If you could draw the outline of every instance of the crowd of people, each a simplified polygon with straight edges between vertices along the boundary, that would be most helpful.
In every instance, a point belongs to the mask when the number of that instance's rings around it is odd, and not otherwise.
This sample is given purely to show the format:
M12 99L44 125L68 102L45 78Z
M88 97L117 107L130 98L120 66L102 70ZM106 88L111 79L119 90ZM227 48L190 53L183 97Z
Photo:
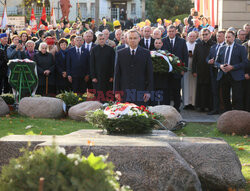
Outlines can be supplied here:
M56 28L51 25L46 26L42 25L37 32L32 30L30 26L18 33L13 29L0 33L0 94L12 92L8 79L8 61L12 59L29 59L35 61L39 80L37 94L45 95L48 91L49 95L55 95L64 91L72 91L76 93L84 93L88 91L96 95L96 98L103 102L111 100L127 101L142 105L154 105L161 104L168 105L173 101L175 108L180 112L181 100L185 109L196 109L200 111L205 111L212 115L233 109L250 111L250 24L245 24L242 29L237 30L232 27L225 30L218 30L218 26L212 27L209 23L209 18L200 15L193 8L189 17L183 19L183 23L178 18L174 21L159 18L154 25L149 20L135 24L130 24L124 28L117 19L113 24L114 30L110 32L110 27L104 18L101 26L97 27L91 23L59 23ZM179 57L188 69L187 72L175 73L154 73L150 54L151 50L165 50ZM46 78L49 83L46 85Z

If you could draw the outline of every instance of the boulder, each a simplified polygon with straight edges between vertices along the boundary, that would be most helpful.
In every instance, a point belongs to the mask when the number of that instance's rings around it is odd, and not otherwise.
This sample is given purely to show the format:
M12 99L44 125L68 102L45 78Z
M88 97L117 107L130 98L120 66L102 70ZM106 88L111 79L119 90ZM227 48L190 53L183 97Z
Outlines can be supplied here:
M246 181L241 171L241 164L236 154L232 148L224 141L220 139L204 138L183 138L181 142L168 142L183 158L188 163L193 167L197 174L201 182L202 186L202 190L206 190L221 191L227 190L231 188L235 189L244 188Z
M64 117L63 101L60 99L48 97L26 97L22 99L21 100L19 104L18 113L21 115L30 117L43 118L59 118Z
M220 116L217 122L217 127L219 131L223 133L230 134L234 133L238 135L249 135L250 133L250 112L243 111L237 110L232 110L234 111L230 111L226 112Z
M7 113L8 115L10 111L8 106L2 98L1 96L0 98L0 117L3 116L7 115Z
M68 112L68 115L71 119L79 121L84 121L85 119L85 115L86 115L88 111L93 111L100 108L102 105L103 104L97 101L86 101L71 107Z
M171 130L172 128L176 126L178 122L182 120L182 116L180 114L174 107L167 105L159 105L157 106L149 107L149 111L152 112L160 114L163 116L164 116L165 120L164 119L163 124L166 128Z

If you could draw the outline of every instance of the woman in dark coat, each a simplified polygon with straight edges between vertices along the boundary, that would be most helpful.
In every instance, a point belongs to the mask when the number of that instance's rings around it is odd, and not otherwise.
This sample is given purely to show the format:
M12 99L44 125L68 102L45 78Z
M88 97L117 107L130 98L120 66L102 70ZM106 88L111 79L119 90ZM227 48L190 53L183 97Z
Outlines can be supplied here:
M70 87L71 84L69 82L67 78L66 67L66 56L68 43L67 39L63 38L61 39L60 39L58 43L59 49L59 51L55 54L55 58L56 76L56 86L57 94L66 91L70 91L71 88Z
M36 62L37 66L37 70L39 81L37 92L38 94L45 95L47 93L51 95L55 94L55 63L52 54L47 52L47 44L43 42L39 45L39 52L35 55L34 60ZM48 85L48 92L46 92L46 82Z

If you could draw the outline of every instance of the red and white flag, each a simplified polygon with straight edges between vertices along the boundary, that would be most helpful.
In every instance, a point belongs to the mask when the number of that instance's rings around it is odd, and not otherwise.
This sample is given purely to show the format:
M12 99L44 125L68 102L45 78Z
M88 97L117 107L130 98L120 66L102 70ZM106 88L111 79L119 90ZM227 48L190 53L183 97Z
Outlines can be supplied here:
M33 31L35 29L37 32L37 24L34 12L34 8L32 8L30 20L30 25L32 28Z
M45 26L46 18L46 10L44 4L43 6L42 15L40 19L39 26L40 29L40 25L44 24Z
M58 26L57 25L55 16L53 4L52 5L51 13L50 17L51 15L50 20L50 24L54 27Z
M5 4L3 13L2 17L1 28L0 26L1 29L5 29L7 24L7 9Z

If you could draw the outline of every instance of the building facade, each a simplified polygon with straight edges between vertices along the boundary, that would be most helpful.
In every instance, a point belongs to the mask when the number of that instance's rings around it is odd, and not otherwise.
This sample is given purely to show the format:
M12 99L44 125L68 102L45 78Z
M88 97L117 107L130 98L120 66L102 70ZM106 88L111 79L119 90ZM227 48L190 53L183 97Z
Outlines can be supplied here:
M209 17L212 25L219 25L220 30L221 29L226 29L232 26L233 27L238 29L243 27L242 26L247 23L250 23L250 1L248 0L193 0L195 5L196 10L197 10L203 15Z
M119 20L123 20L129 18L141 18L145 17L145 0L99 0L99 18L105 17L109 20L112 21L117 19ZM77 17L78 9L78 1L79 3L81 15L83 19L90 18L95 18L95 0L72 0L70 1L72 6L70 10L69 20L73 20ZM61 11L59 11L60 7L59 2L59 0L55 0L52 2L51 0L51 7L53 2L54 2L54 6L57 12L56 13L57 19L61 18Z

